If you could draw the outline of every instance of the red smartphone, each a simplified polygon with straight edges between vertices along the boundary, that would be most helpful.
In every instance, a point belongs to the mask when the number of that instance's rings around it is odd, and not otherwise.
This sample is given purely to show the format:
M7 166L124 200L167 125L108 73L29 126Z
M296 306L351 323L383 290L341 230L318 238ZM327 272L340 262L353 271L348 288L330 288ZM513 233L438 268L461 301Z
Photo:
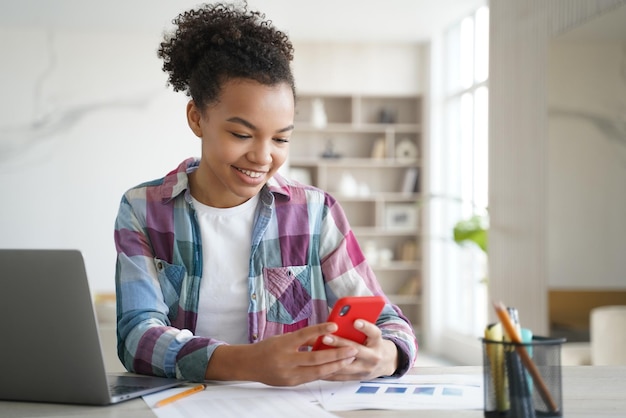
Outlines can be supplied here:
M328 322L335 322L338 326L338 330L333 335L351 340L361 344L365 342L366 338L365 334L355 329L353 324L356 319L362 319L372 323L376 322L385 304L384 298L380 296L353 296L340 298L333 308L328 318ZM319 336L313 347L313 351L333 348L322 343L323 336Z

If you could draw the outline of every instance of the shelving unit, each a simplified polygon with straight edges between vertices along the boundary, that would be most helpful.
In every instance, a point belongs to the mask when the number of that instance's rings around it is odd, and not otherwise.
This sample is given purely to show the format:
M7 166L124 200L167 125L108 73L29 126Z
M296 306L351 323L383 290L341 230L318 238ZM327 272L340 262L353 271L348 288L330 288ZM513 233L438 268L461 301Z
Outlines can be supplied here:
M393 303L398 304L419 333L421 318L421 217L418 203L420 187L421 115L422 107L421 96L300 95L297 105L296 127L290 143L290 176L302 182L314 185L332 194L344 209L356 236L383 289Z

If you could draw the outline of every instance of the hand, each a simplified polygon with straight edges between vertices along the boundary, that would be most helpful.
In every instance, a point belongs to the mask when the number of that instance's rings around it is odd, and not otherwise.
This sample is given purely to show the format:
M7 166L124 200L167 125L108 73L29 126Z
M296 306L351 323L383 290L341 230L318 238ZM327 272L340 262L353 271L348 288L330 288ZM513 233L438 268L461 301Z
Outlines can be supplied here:
M311 326L286 334L269 338L254 344L244 345L223 345L216 348L209 362L205 376L207 380L232 380L255 381L274 386L293 386L312 381L331 377L354 361L357 351L353 346L345 345L336 349L317 351L301 351L301 347L312 346L317 337L337 331L337 325L333 323L324 323Z
M325 335L323 340L324 344L340 348L351 347L355 348L357 352L355 361L333 374L325 378L325 380L341 381L352 380L365 380L383 376L388 376L393 374L398 366L398 353L396 345L391 341L382 338L382 332L375 324L359 319L354 322L355 329L356 328L367 336L366 342L362 345L346 339L340 338L334 335ZM335 351L333 350L323 350L326 351Z

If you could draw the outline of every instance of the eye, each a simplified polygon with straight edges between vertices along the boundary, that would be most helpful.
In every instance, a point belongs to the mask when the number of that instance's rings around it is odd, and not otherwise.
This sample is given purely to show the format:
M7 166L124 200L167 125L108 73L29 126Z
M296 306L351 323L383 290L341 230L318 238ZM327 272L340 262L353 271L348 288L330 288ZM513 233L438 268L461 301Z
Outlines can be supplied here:
M274 138L274 141L281 143L289 143L289 137L285 137L287 138Z
M251 138L251 136L247 134L240 134L235 132L231 132L232 135L237 138L242 139L247 139Z

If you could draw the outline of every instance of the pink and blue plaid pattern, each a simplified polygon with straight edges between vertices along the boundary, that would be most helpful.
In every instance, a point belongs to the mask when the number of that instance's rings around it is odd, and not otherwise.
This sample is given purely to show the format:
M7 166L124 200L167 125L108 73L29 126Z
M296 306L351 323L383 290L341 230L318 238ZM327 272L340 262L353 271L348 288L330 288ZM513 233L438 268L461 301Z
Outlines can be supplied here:
M115 241L117 250L116 281L118 312L118 355L127 369L138 373L179 378L194 381L202 381L213 350L223 342L209 338L193 336L198 312L198 292L203 269L200 233L188 189L187 173L196 169L199 161L189 158L162 179L142 184L127 191L122 199L115 225ZM316 188L291 182L277 175L262 189L254 225L249 275L248 335L250 343L325 321L332 306L339 297L351 295L383 295L382 291L371 269L366 262L341 207L331 196ZM399 309L388 302L377 323L385 337L393 341L400 350L402 362L395 375L404 374L412 365L417 353L417 344L411 325Z

